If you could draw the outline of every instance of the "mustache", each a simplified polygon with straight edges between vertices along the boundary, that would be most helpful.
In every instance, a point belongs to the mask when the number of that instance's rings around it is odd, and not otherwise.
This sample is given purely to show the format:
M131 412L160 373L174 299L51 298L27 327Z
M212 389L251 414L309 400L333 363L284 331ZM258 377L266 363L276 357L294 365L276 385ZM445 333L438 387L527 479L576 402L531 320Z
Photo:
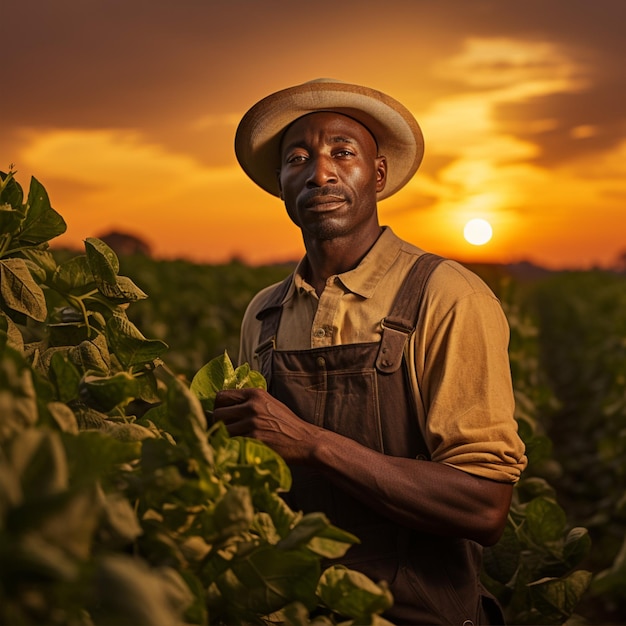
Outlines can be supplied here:
M325 185L327 186L318 187L305 191L300 198L300 204L306 207L318 198L330 196L331 197L341 199L345 199L345 192L341 186L333 185Z

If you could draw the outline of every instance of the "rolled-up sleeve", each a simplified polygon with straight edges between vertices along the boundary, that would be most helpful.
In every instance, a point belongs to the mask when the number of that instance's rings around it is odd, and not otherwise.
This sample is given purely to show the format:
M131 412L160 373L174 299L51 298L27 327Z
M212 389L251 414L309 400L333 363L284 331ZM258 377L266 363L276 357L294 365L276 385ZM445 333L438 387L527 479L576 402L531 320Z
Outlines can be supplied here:
M426 308L419 331L412 340L413 380L419 383L418 411L423 432L433 461L445 463L472 474L501 482L517 482L527 463L524 445L518 434L514 413L514 398L508 353L509 327L500 303L488 288L477 278L449 267L440 274L439 281L448 282L448 290L442 285L431 293L437 294Z

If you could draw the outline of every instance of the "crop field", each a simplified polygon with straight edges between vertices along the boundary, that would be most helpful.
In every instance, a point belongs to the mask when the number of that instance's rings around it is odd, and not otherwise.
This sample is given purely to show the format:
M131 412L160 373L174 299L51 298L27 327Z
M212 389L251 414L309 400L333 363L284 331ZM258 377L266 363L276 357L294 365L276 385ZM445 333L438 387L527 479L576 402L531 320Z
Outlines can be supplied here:
M491 286L503 303L511 329L510 359L515 383L518 422L528 448L529 467L517 488L516 502L507 531L499 546L486 552L486 574L492 572L491 588L507 607L510 623L626 624L626 389L626 275L605 271L556 272L528 280L510 277L505 268L496 266L469 266ZM239 326L247 302L258 289L284 278L292 268L282 266L246 267L238 263L222 266L206 266L175 262L158 262L145 257L129 257L122 260L127 274L133 276L152 295L128 312L140 327L169 344L169 355L182 373L190 377L203 363L226 350L236 358ZM527 583L557 577L560 585L552 600L538 600L541 617L524 615L532 601L517 578L529 575ZM528 505L533 499L537 528L529 532ZM169 297L180 276L185 276L185 288L178 287L176 299ZM506 571L498 570L509 559L509 548L516 552ZM566 577L574 573L569 591ZM583 579L581 571L590 572L590 579ZM578 585L586 589L579 598ZM525 527L520 528L519 519L525 520Z
M237 262L216 266L152 259L143 255L119 256L100 239L87 239L84 251L50 251L47 244L65 229L63 218L51 208L45 189L34 178L27 192L10 175L2 174L0 200L0 624L272 624L389 624L380 616L393 600L385 585L339 567L321 571L321 557L342 555L356 539L319 514L305 515L289 509L279 496L292 480L283 460L256 440L232 438L208 420L217 388L264 385L263 379L245 366L235 368L239 327L246 304L257 290L288 275L290 266L249 267ZM517 486L507 526L501 541L485 551L484 582L501 601L510 624L626 624L626 275L602 271L548 273L532 280L512 277L504 267L472 267L497 292L511 326L510 359L516 394L516 415L530 464Z

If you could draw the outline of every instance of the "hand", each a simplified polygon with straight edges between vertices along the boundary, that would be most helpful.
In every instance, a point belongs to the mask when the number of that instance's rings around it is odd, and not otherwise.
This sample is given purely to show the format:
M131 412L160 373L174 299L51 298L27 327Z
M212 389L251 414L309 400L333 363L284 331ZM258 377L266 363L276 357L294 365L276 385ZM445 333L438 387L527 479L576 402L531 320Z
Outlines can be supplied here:
M297 416L285 405L262 389L226 390L218 392L215 402L214 421L223 421L231 436L243 436L259 439L279 454L287 463L304 464L311 461L312 453L322 429L307 422Z

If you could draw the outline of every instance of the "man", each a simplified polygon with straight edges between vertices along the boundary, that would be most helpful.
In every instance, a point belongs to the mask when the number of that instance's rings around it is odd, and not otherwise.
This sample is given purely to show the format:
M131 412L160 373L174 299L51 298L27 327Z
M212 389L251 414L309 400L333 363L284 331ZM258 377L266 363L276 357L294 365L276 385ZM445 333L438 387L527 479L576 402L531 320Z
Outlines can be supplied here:
M252 301L243 321L240 360L265 373L270 391L242 390L219 393L214 418L224 421L231 435L257 437L278 452L293 469L294 486L287 498L295 510L326 512L333 524L357 534L362 543L350 549L342 562L376 580L388 580L395 604L385 617L398 624L489 623L493 603L479 583L481 546L496 543L506 523L513 487L526 463L523 445L517 434L508 357L508 327L498 300L478 277L453 261L443 260L397 238L389 228L380 226L376 202L398 191L413 176L423 157L423 138L418 124L405 106L378 91L337 81L317 80L274 93L253 106L238 126L234 149L245 172L264 189L281 198L291 219L302 231L306 254L289 280L261 291Z

